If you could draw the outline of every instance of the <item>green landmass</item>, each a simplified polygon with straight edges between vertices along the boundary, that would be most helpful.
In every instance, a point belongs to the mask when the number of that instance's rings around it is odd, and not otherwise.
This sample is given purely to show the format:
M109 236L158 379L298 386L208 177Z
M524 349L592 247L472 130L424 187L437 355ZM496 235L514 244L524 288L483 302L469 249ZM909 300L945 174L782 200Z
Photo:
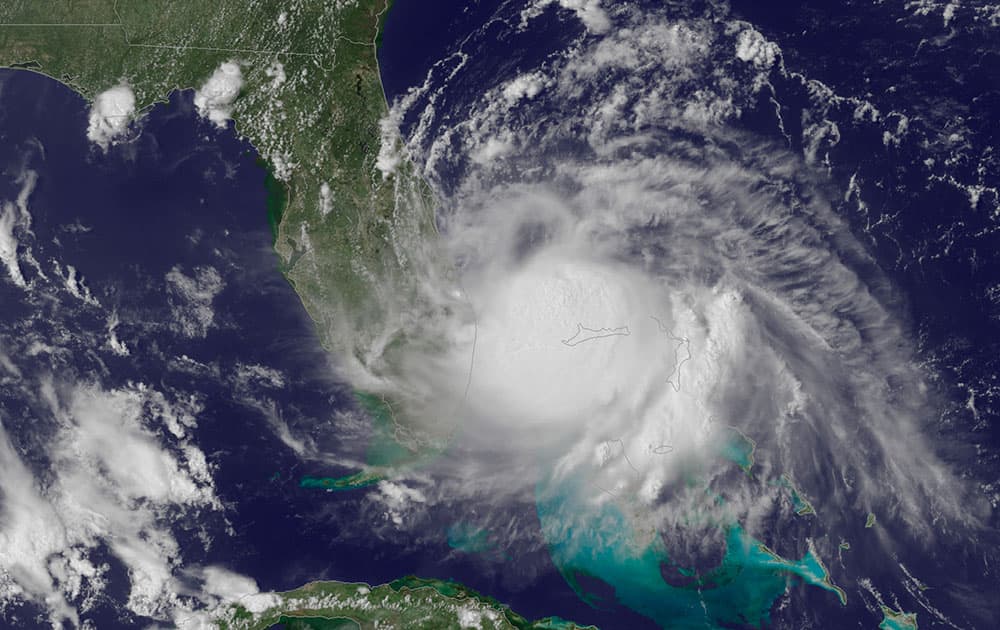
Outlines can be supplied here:
M397 420L395 410L384 396L367 392L355 392L355 398L360 408L365 411L372 423L373 436L366 452L367 468L347 476L329 477L303 476L300 480L300 487L310 489L341 490L352 490L371 486L390 477L401 468L416 465L440 453L440 443L436 446L425 441L421 445L421 449L413 446L419 442L419 438L412 436L400 436L408 429Z
M349 628L395 628L445 630L473 627L489 629L536 630L569 630L589 628L554 617L530 621L493 599L453 582L407 577L388 584L373 587L366 584L337 582L314 582L295 590L274 595L276 602L264 610L251 614L243 604L233 603L217 612L215 620L221 629L228 630L262 630L280 623L288 628L322 630L345 630Z
M376 165L383 142L397 150L401 147L390 125L384 135L379 122L388 114L376 57L376 45L391 0L341 0L333 3L308 0L171 0L13 0L0 4L0 66L28 68L64 82L88 100L123 82L134 91L139 112L165 100L174 90L200 87L223 62L234 61L240 64L245 84L231 111L236 130L253 144L268 170L268 215L283 273L296 290L328 349L365 362L402 305L413 305L414 266L429 258L422 255L436 236L429 192L404 158L386 178ZM275 79L279 67L284 81Z
M871 528L875 525L877 520L875 513L869 512L866 518L865 528Z
M312 489L341 490L354 490L374 485L385 479L385 472L374 470L367 470L341 477L323 477L303 476L300 480L299 484L301 488Z
M388 112L379 74L375 47L392 0L341 0L332 3L309 0L171 0L14 0L0 4L0 67L26 68L61 81L90 101L103 91L125 83L135 94L137 111L144 112L179 89L198 89L223 62L238 62L245 82L231 112L236 130L254 146L265 169L266 211L282 273L293 286L316 327L323 345L346 363L355 361L368 371L387 372L382 350L396 348L407 339L399 324L402 310L422 308L415 294L416 266L430 260L436 233L429 191L405 158L386 177L376 166L384 143L391 155L402 147L390 124L384 134L380 124ZM403 429L400 414L374 412L376 432L369 454L373 466L410 461L427 443ZM369 413L377 406L364 401L365 393L358 398ZM394 338L382 347L385 335Z
M289 190L281 181L277 179L271 171L267 169L267 163L263 160L258 158L258 163L265 168L266 172L265 179L265 186L267 193L266 203L268 224L271 229L272 239L276 243L280 229L281 222L288 204L289 198Z
M909 613L895 610L882 604L881 608L883 615L883 619L879 626L880 630L918 630L916 613Z
M401 435L407 431L405 424L399 420L396 409L383 395L367 392L356 392L355 397L361 407L372 420L373 438L367 450L366 457L368 465L378 467L399 467L412 464L423 457L433 454L436 449L430 448L417 449L412 446L419 440L413 436Z
M125 84L135 93L138 117L177 90L200 88L223 62L239 63L244 83L230 113L237 132L253 145L265 170L266 213L280 267L314 322L325 348L375 374L392 371L386 355L412 338L397 321L419 321L400 313L425 311L414 282L431 264L440 276L449 272L433 252L436 235L430 191L401 153L401 143L391 125L381 125L388 112L375 55L391 0L216 0L210 3L193 0L11 0L0 4L0 66L41 73L60 81L91 102L107 89ZM280 603L258 614L234 603L219 613L218 626L225 628L267 628L278 623L300 628L394 627L439 629L461 626L460 613L481 619L483 628L576 628L573 624L554 619L529 622L503 606L457 584L411 582L374 587L336 582L318 582L275 596ZM379 466L410 462L421 449L400 445L409 438L399 415L381 393L361 393L358 403L374 418L376 437L367 454L373 468L340 478L305 477L300 486L349 490L374 484L385 477ZM394 168L379 168L380 150L395 159ZM411 443L427 446L418 435Z
M285 630L361 630L361 626L357 621L347 618L303 617L298 617L283 615L279 618L279 623L283 626Z

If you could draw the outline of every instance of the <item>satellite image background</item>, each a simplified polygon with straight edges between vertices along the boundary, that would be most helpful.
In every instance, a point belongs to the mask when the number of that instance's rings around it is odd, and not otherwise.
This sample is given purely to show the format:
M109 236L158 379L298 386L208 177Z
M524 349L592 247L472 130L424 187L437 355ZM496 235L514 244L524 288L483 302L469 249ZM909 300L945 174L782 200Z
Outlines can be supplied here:
M999 624L997 362L1000 351L997 134L1000 121L1000 5L947 2L614 2L595 0L440 2L71 3L53 0L0 7L0 139L0 625L12 627L208 627L993 628Z

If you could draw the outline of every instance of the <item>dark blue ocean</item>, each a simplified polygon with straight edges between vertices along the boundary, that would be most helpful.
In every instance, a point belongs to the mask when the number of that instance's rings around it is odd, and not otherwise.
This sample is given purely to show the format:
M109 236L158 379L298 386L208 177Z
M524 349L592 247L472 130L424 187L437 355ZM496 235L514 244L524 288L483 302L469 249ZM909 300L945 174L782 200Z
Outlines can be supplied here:
M781 62L766 75L769 85L735 122L740 128L814 162L810 165L823 179L831 205L873 257L872 262L891 279L905 327L917 341L919 359L935 375L927 385L943 403L939 415L925 418L923 427L930 440L950 444L936 454L995 501L1000 468L1000 200L1000 92L998 19L986 5L964 5L950 14L944 3L798 2L733 2L636 2L631 6L685 20L745 20L781 49ZM448 126L464 120L482 94L532 69L579 36L583 28L570 10L553 1L524 31L513 28L525 3L488 0L437 3L433 10L414 0L396 0L389 15L379 58L387 96L391 104L427 82L434 90L435 118ZM995 508L976 539L954 541L955 549L896 549L897 559L917 575L926 576L943 615L974 624L1000 616L1000 602L993 593L999 578L994 560L968 551L978 544L991 548L1000 528ZM851 609L839 611L816 596L808 606L821 619L838 619L839 627L870 627L872 619L852 595ZM818 108L836 129L835 141L827 139L817 160L809 125ZM882 591L902 590L887 567L863 568ZM899 605L919 612L920 627L946 625L911 599ZM437 183L445 194L459 176L444 164ZM402 120L404 137L416 131L418 105ZM856 110L861 99L874 104L879 115ZM903 541L907 532L886 526L891 539ZM817 105L826 88L833 95ZM718 53L732 59L732 49Z
M872 248L878 262L903 289L915 321L939 355L942 369L953 372L950 387L961 381L978 381L997 372L1000 343L1000 232L996 225L1000 179L1000 76L994 70L1000 59L1000 42L992 21L959 11L945 27L942 22L943 5L926 17L882 2L768 2L730 1L730 17L746 20L780 46L788 73L770 75L788 139L784 140L776 124L774 104L765 99L742 114L741 124L760 135L778 139L801 155L806 147L800 115L810 102L806 78L821 81L841 96L870 98L886 117L907 114L909 128L898 144L887 144L880 130L848 124L855 111L846 104L830 113L839 126L840 141L831 148L829 175L838 190L846 189L854 174L868 211L865 215L854 198L840 202L838 210ZM438 78L457 64L457 51L473 52L468 69L455 77L438 106L459 120L473 97L530 69L583 31L570 12L553 4L522 33L502 28L498 15L508 20L523 3L498 0L449 1L437 3L432 11L416 0L396 0L390 12L379 57L387 98L391 103L425 82L428 73ZM637 3L655 10L667 5L678 17L691 18L709 14L701 3ZM946 177L984 187L975 208L970 207L969 193ZM951 128L964 132L955 146L942 146L934 137ZM1000 413L1000 400L986 392L982 410L994 418ZM977 374L955 373L962 356L974 356L970 366ZM990 422L983 429L993 443L1000 440L1000 423ZM927 164L949 162L944 174ZM961 398L967 393L958 387L953 393Z
M600 610L585 605L543 555L530 558L542 577L522 581L518 558L485 566L477 558L454 553L447 541L448 514L429 515L427 530L416 539L388 540L369 531L385 520L365 489L336 493L299 488L302 476L335 476L352 472L328 463L304 459L279 439L264 413L244 402L230 381L175 369L177 356L229 370L238 364L268 365L284 375L287 387L267 393L297 436L306 436L322 451L357 453L338 433L337 412L357 411L351 390L333 377L333 358L320 349L317 333L280 270L267 223L265 175L250 144L197 118L189 93L176 93L146 113L134 137L105 154L86 141L87 104L67 86L29 71L2 71L0 82L0 199L14 199L22 186L14 178L26 167L39 175L29 202L36 257L46 266L51 259L71 261L103 305L116 308L121 320L117 333L131 345L129 357L100 356L74 335L105 330L105 320L84 309L28 304L17 286L0 282L0 340L8 349L25 330L15 323L36 314L40 334L64 339L74 353L57 366L69 377L95 379L108 389L142 381L171 392L197 392L204 400L195 439L213 467L216 492L227 508L199 523L177 521L173 528L184 564L218 564L254 578L263 590L287 590L318 578L383 583L408 574L456 580L508 604L528 618L555 615L608 628L651 628L650 621L621 609ZM870 96L884 108L923 112L911 117L911 131L899 145L886 145L880 136L843 126L841 142L832 150L830 177L841 188L858 172L868 207L895 217L870 229L853 200L838 207L903 292L926 358L943 374L936 386L953 401L937 428L983 445L968 462L957 452L954 463L985 484L998 479L1000 388L991 389L1000 367L1000 235L992 215L1000 200L987 189L974 210L963 192L931 177L926 159L952 160L955 178L980 178L983 188L995 187L1000 167L995 149L1000 121L998 39L960 16L951 27L965 34L930 47L926 42L942 35L936 27L897 19L887 7L850 3L836 13L822 3L736 3L732 9L781 45L787 66L821 80L844 93ZM503 2L426 2L395 0L378 57L389 102L422 83L428 71L474 34L498 53L481 55L446 96L458 116L468 96L529 69L580 29L554 8L521 35L483 27ZM171 317L171 297L159 289L163 277L175 267L213 266L226 284L214 303L217 324L203 340L168 334L158 325ZM32 467L43 472L45 429L16 391L3 390L0 399L10 437ZM105 551L111 570L109 598L84 616L100 628L144 626L112 602L128 593L124 567ZM795 151L803 150L802 130L793 122L808 96L799 82L773 77ZM958 115L969 129L962 149L927 147L927 139ZM758 112L747 112L742 123L764 135L778 133L763 103ZM46 626L29 604L9 612L6 620L20 627ZM42 358L19 358L39 373L54 368ZM203 530L212 539L206 550L200 539Z
M429 528L415 539L390 540L370 533L388 519L368 496L372 489L338 492L299 488L302 476L334 476L356 472L327 462L303 459L279 439L264 413L246 402L225 375L240 364L266 366L282 373L287 386L266 394L294 434L334 457L341 451L357 456L357 437L343 445L336 418L341 411L358 414L352 392L332 376L334 359L322 350L314 327L280 270L267 221L265 175L253 148L229 129L221 132L196 116L190 92L177 93L145 113L134 137L104 153L86 139L88 105L67 86L29 71L0 71L0 199L14 199L21 188L16 176L26 168L37 173L37 184L29 199L35 256L46 266L51 259L71 262L105 309L118 311L117 335L129 345L130 356L99 355L88 341L106 328L104 317L66 302L30 321L33 334L65 341L74 353L61 367L62 377L97 381L107 390L139 381L168 392L197 394L203 402L193 440L207 456L224 510L195 522L179 520L170 528L180 545L181 565L220 565L255 579L262 590L282 591L322 579L383 583L407 575L456 580L513 606L518 612L532 618L554 615L611 626L616 616L584 606L554 569L529 582L518 578L517 560L511 560L511 577L495 566L486 572L474 556L453 553L446 536L455 514L429 515ZM217 268L225 287L213 302L215 324L204 338L192 339L163 330L171 315L171 295L161 289L164 276L176 267L187 271L204 266ZM44 432L29 404L14 390L0 392L0 405L10 413L4 425L39 476L46 474ZM103 628L145 625L115 604L128 594L126 568L104 549L97 555L110 565L108 599L81 617ZM29 305L21 288L0 282L0 342L10 351L37 305ZM5 613L23 627L46 624L38 609L24 604ZM222 376L176 368L178 359L218 367ZM40 375L54 367L42 356L17 358Z

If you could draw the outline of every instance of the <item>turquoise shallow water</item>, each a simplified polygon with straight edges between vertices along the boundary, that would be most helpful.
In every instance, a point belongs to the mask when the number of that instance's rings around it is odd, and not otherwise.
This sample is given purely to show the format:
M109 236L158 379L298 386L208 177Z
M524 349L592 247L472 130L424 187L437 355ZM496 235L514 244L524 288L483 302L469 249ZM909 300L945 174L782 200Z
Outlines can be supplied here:
M672 560L670 552L659 533L641 529L637 517L632 516L615 499L598 504L593 501L594 492L577 478L555 480L550 478L537 485L536 491L538 515L553 561L573 589L590 605L599 608L617 603L649 618L664 628L721 628L735 625L762 627L769 622L771 608L787 588L800 584L816 586L845 601L844 592L830 583L827 570L811 546L800 560L790 560L780 557L744 530L738 522L720 523L716 525L724 533L725 551L718 565L708 570L679 566ZM669 566L692 580L685 586L672 585L664 579L662 569Z
M457 522L450 527L447 532L448 545L452 548L466 553L483 554L495 551L495 544L490 538L489 532L466 522Z

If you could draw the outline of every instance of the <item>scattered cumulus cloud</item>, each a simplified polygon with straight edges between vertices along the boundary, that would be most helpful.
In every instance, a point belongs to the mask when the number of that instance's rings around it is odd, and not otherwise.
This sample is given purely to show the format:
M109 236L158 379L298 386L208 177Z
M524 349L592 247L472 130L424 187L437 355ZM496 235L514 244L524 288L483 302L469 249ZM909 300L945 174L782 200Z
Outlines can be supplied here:
M283 64L276 59L272 64L265 69L265 75L271 79L271 85L272 89L278 89L287 79Z
M427 502L427 498L421 490L403 484L390 481L381 481L378 486L379 494L373 496L385 506L385 514L396 526L402 526L407 512L414 503L422 504Z
M175 400L141 383L110 391L92 383L57 383L45 377L35 394L41 410L47 410L59 427L46 446L47 475L38 477L15 447L0 417L0 496L4 496L0 521L0 596L19 596L46 604L54 626L66 621L79 626L78 612L86 609L86 600L98 597L105 585L106 565L94 563L90 552L105 545L128 569L130 586L126 605L133 613L162 619L191 605L183 601L175 574L179 567L179 546L163 516L171 512L182 514L222 510L204 454L188 439L175 439L170 449L156 427L174 417L192 425L201 408L196 401Z
M471 607L460 608L457 612L458 621L461 628L476 629L482 628L482 613L478 610L470 606Z
M129 355L130 351L126 344L118 338L117 331L120 321L117 311L113 311L107 321L107 330L108 334L107 345L111 352L119 356L124 357Z
M543 10L556 3L563 8L574 11L578 19L582 22L589 32L596 34L603 34L609 31L611 27L611 22L607 14L601 5L601 0L538 0L521 12L521 27L524 28L529 20L541 14Z
M54 273L63 283L65 289L75 298L83 302L92 306L99 306L99 302L92 294L83 277L74 266L68 264L64 267L56 261L53 264Z
M514 148L514 140L509 133L502 132L497 136L483 139L471 152L471 159L476 162L481 164L494 161L503 157L510 153Z
M568 9L573 10L589 31L599 34L605 33L610 29L611 23L599 0L559 0L559 4L563 7Z
M212 303L214 299L223 289L225 284L220 274L212 267L197 267L193 276L186 275L176 265L166 276L167 287L171 295L171 308L173 316L171 326L177 332L191 338L205 337L215 321L215 314Z
M120 295L115 285L89 285L78 267L47 249L33 231L29 203L39 177L30 169L7 173L12 195L0 201L0 284L26 309L13 308L0 340L0 388L21 403L14 414L7 405L0 405L0 610L24 601L40 607L46 616L31 621L58 627L88 627L87 612L124 594L123 614L147 616L172 627L203 627L186 622L210 621L211 608L235 598L252 611L275 605L274 596L258 593L254 581L216 566L202 570L187 554L191 545L184 531L194 522L199 530L190 533L206 548L212 544L213 524L229 525L214 483L215 465L193 439L203 405L201 394L117 378L107 378L120 362L104 362L111 355L130 356L142 347L134 310L103 309L96 296ZM168 322L174 332L197 339L218 323L212 302L226 284L215 267L174 267L151 286L144 275L144 289L164 295L170 306ZM233 380L256 391L285 387L285 376L270 367L238 363ZM222 379L218 365L203 365L185 357L161 358L206 378ZM78 223L59 226L57 238L91 230ZM45 261L44 272L32 251Z
M503 89L503 95L506 100L512 104L517 102L524 98L530 99L535 97L545 86L545 78L539 73L528 73L519 76L506 84Z
M271 166L272 175L277 179L281 181L289 181L297 164L292 161L290 155L286 152L281 153L275 152L270 155L269 159Z
M273 368L256 364L250 364L238 363L235 368L235 377L237 387L241 389L250 388L251 390L263 387L273 389L280 389L286 387L286 380L283 374L279 371Z

